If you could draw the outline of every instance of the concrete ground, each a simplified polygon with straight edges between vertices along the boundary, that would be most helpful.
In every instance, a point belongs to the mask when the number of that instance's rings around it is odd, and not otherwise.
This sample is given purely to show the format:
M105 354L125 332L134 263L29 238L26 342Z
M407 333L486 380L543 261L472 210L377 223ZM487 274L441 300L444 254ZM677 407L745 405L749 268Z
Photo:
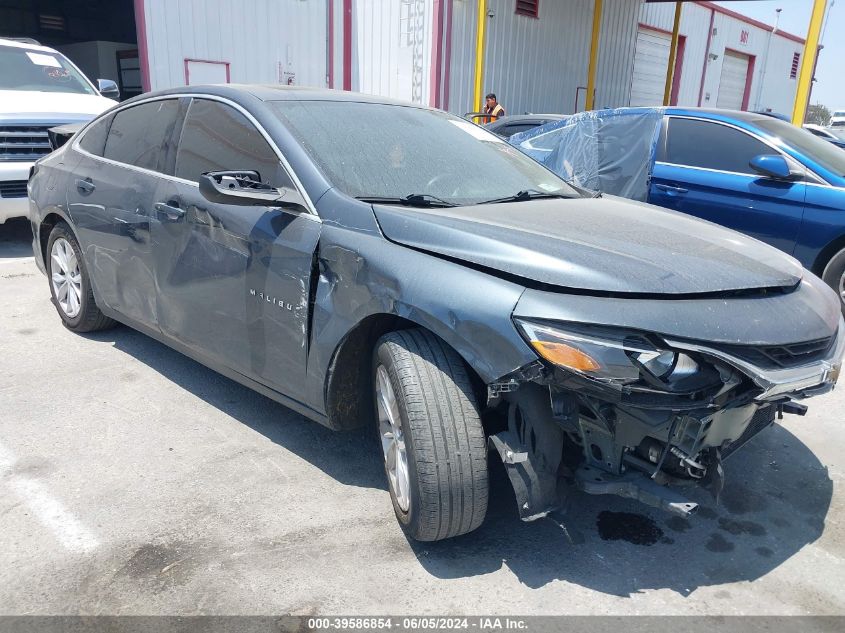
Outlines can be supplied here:
M845 614L845 388L814 400L806 418L790 417L753 441L726 464L727 484L719 506L701 494L704 509L689 522L618 498L574 497L559 525L551 520L522 524L500 463L494 466L490 513L481 530L437 545L408 543L393 518L376 444L368 435L335 434L124 326L94 335L75 335L63 328L49 300L48 284L28 255L28 226L12 221L0 230L0 614L705 614Z

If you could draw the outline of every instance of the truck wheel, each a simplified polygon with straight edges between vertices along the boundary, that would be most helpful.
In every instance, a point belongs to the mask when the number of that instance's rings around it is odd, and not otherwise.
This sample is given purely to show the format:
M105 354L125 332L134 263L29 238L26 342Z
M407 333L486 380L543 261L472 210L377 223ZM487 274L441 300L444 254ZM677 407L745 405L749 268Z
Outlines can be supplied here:
M845 248L833 256L825 267L822 277L824 282L833 288L839 296L843 315L845 315Z
M435 541L470 532L481 524L486 514L488 499L488 481L486 440L467 370L461 358L439 338L421 328L388 333L377 342L374 353L373 378L378 426L391 498L397 519L408 536L418 541Z
M116 322L102 314L95 302L87 270L78 241L68 225L61 221L51 231L47 245L46 270L50 285L52 300L65 326L70 330L81 333L105 329L113 326Z

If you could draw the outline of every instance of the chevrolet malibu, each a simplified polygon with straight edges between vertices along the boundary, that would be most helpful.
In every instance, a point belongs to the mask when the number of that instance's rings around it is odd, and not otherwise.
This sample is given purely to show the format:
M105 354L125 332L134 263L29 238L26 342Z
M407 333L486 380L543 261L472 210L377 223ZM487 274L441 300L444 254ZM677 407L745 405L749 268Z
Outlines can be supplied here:
M722 462L782 413L804 413L803 399L831 390L840 372L845 330L836 294L789 256L751 238L683 214L577 189L484 129L441 111L352 93L256 86L191 86L130 99L91 122L60 149L38 161L28 183L36 260L45 273L58 315L69 330L82 333L125 323L304 415L337 431L370 426L379 434L393 511L406 534L417 540L438 540L469 532L483 523L488 501L488 448L505 463L523 520L536 519L559 507L571 490L630 497L682 516L696 511L682 487L698 484L717 496L724 483Z

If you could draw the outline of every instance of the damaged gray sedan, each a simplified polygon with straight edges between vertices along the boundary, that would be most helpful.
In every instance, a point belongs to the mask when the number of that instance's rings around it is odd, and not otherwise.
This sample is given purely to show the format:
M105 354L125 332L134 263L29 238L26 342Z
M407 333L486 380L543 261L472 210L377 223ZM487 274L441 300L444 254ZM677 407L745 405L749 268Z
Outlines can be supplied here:
M29 188L36 260L47 277L54 305L67 328L83 333L123 322L326 426L340 431L365 426L378 430L393 509L404 531L415 540L438 540L469 532L483 523L488 501L488 448L495 448L508 470L522 518L532 520L557 508L569 490L622 495L686 516L697 507L683 495L684 486L702 485L717 495L723 484L722 461L784 413L804 413L803 399L831 390L841 369L845 330L836 294L792 258L751 238L678 213L574 188L493 134L441 111L351 93L252 86L189 87L139 96L100 116L33 168Z

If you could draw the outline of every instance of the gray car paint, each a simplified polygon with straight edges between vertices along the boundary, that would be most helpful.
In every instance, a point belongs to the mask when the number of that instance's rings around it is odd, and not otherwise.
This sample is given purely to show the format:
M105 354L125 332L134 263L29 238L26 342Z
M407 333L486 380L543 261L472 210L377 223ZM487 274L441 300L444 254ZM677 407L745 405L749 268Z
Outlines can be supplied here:
M601 199L537 200L449 209L376 209L376 216L386 237L392 241L520 277L527 281L552 285L562 290L583 290L609 294L702 294L754 288L793 287L801 280L802 266L770 246L728 230L678 213L646 207L619 198L609 197Z
M282 124L267 109L262 99L327 99L384 102L378 98L338 93L253 87L189 87L158 94L208 94L228 99L247 109L273 138L316 207L319 220L284 210L256 207L246 216L198 200L184 221L185 236L177 237L150 210L148 201L88 204L84 213L56 194L73 189L79 155L72 142L40 162L40 174L32 182L34 250L43 270L44 219L65 218L77 232L87 258L105 236L114 243L111 262L105 254L93 256L91 270L99 294L101 284L124 286L116 304L103 304L104 311L314 419L335 428L350 426L333 419L327 403L332 364L343 344L369 318L391 314L430 329L454 347L485 383L494 381L537 359L515 328L510 316L536 305L536 316L562 317L577 310L595 315L602 304L601 322L622 326L636 312L638 326L655 332L667 327L691 337L716 331L743 316L746 302L730 296L673 303L674 314L665 300L630 311L626 293L692 293L794 285L800 273L793 260L734 233L716 232L711 225L647 207L637 209L637 220L630 227L625 205L607 200L560 200L465 209L451 214L372 207L335 191ZM816 309L826 315L837 302L832 292L784 293L781 304L789 313L810 314L805 302L820 302ZM808 321L798 318L755 334L758 343L806 339ZM155 280L155 324L133 316L149 308L149 296L126 287L135 267ZM173 189L173 179L130 168L121 176L123 189L149 195L153 180L165 180L164 189ZM560 292L554 300L523 291L537 282L598 292L604 299ZM218 259L218 270L177 270L180 257L218 255L224 248L231 260ZM251 289L296 305L287 322L273 321L279 307L266 301L258 310ZM136 211L153 238L123 228L112 210ZM545 265L523 261L530 243L546 251ZM203 325L207 331L195 336L188 329L217 309L223 312ZM833 336L836 325L823 318L809 329ZM189 299L167 290L177 273ZM279 257L294 254L293 267L280 270ZM528 229L536 221L550 228L542 235ZM692 255L688 249L713 249L706 257ZM717 323L711 305L723 305ZM156 201L169 195L157 187ZM152 96L125 101L121 108ZM288 371L267 371L274 363ZM231 351L243 344L242 357ZM682 250L672 243L683 238Z

